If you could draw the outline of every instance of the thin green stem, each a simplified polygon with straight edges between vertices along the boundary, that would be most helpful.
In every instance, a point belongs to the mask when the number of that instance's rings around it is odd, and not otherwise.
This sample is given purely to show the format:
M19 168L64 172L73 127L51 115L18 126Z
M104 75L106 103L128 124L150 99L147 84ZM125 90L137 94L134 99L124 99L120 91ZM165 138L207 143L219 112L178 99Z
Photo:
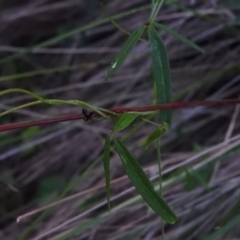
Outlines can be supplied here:
M155 122L148 120L150 119L142 118L142 120L153 125L161 128L162 126L163 128L162 124L159 124ZM156 114L154 113L152 116L153 116ZM149 115L150 115L150 114L149 113Z
M117 28L124 33L128 35L132 34L123 28L113 19L105 8L102 1L100 1L100 3L103 13L106 17L107 18L108 18L111 23Z
M38 105L42 103L42 102L43 101L39 100L37 101L36 101L28 103L15 107L12 108L0 113L0 117L2 117L15 111L25 108L32 106Z
M163 190L162 181L162 164L161 151L160 136L157 140L157 157L158 161L159 175L159 191L161 197L162 195L162 188ZM161 219L161 224L162 236L162 240L164 240L164 232L165 234L164 227L164 222L162 218ZM158 129L159 129L158 125L157 128Z
M157 141L157 157L158 161L159 175L159 182L160 190L159 192L161 196L162 194L162 166L161 151L160 138L158 138ZM159 129L159 127L156 128Z
M160 138L161 137L157 138L157 156L159 172L159 193L161 197L162 195L162 187L163 189L162 182L162 166L161 149L161 145ZM164 222L162 218L161 219L161 224L162 236L162 240L164 240ZM159 114L157 114L156 117L156 122L159 122ZM160 129L160 127L158 126L156 126L156 129Z
M0 113L0 117L15 111L18 110L31 106L43 103L53 105L60 105L67 104L81 106L81 107L88 108L97 113L102 117L106 119L110 119L110 117L106 114L116 115L116 113L110 111L105 109L96 107L85 102L78 100L67 100L49 99L45 99L40 96L29 91L24 89L13 88L11 89L4 90L0 92L0 96L6 95L6 94L18 92L23 93L32 97L38 100L39 101L32 102L15 107L12 108Z
M8 89L6 90L0 91L0 96L6 95L6 94L18 92L19 93L23 93L39 100L44 100L44 98L42 98L42 97L27 90L18 88L10 88L12 89Z
M102 2L100 2L101 7L104 14L114 26L124 33L130 36L131 34L132 33L128 31L121 27L111 16L105 8ZM144 39L140 38L140 41L147 41Z
M45 103L52 105L61 105L65 104L81 106L81 107L88 108L97 113L102 117L108 119L110 119L111 118L102 112L105 112L111 114L117 115L116 114L108 110L101 108L96 107L85 102L78 100L66 100L50 99L47 99L42 101L42 102Z

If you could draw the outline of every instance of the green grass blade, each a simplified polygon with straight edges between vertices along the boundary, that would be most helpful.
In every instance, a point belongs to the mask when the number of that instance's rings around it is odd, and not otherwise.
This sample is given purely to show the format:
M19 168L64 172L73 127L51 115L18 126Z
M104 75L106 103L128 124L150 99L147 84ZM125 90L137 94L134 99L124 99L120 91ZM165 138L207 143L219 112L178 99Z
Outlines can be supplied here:
M178 218L165 201L154 189L154 187L141 167L135 159L120 140L116 138L115 140L114 138L114 145L117 152L122 161L124 167L127 175L139 193L152 210L158 214L162 219L168 223L173 224L177 221Z
M139 114L123 113L118 119L114 128L115 133L116 132L121 131L128 127L139 115Z
M217 226L221 227L227 224L234 216L238 215L238 214L240 211L240 199L238 196L238 201L236 203L229 211L224 217L217 225Z
M59 240L65 240L72 239L70 238L74 236L74 235L79 234L83 232L89 228L91 227L92 228L96 225L102 222L103 220L100 216L99 218L95 218L83 223L80 225L74 228L69 232L62 236L56 239Z
M107 79L113 75L116 71L123 63L131 51L137 43L142 35L145 29L144 25L143 27L140 28L136 30L130 35L125 43L121 49L119 53L114 61L109 68L107 72L106 79Z
M225 8L228 9L234 9L239 7L240 5L240 1L238 0L229 0L224 3L221 3L220 5L215 8L219 9Z
M177 39L181 41L187 45L202 53L205 53L205 50L200 47L193 42L188 39L184 36L180 34L172 29L162 24L158 23L154 23L155 26L163 30L169 34L173 36Z
M148 30L148 34L151 47L152 64L152 68L154 83L156 87L156 102L157 104L161 104L168 103L172 101L172 95L171 80L170 67L167 52L163 42L154 27L149 27ZM169 126L170 128L171 124L171 110L162 110L160 115L159 113L158 116L158 123L163 124L165 121Z
M179 4L175 1L171 2L170 0L167 4L181 10L185 12L189 12L193 14L194 16L199 17L206 20L216 24L220 24L230 32L235 35L238 36L239 34L239 30L235 27L226 23L226 21L217 19L216 18L212 16L207 14L201 13L201 11L197 11L193 9L189 8L184 5Z
M110 213L110 138L108 135L105 140L104 150L103 157L104 174L105 178L106 190L108 205L108 209Z
M0 64L7 62L20 57L26 54L31 52L36 49L50 45L54 43L56 43L65 39L90 29L101 25L110 21L109 20L108 18L103 18L105 19L98 20L85 25L81 27L56 36L40 43L27 49L11 55L7 57L0 60ZM128 11L122 12L118 14L112 16L113 19L117 19L145 10L151 7L151 4L147 4L149 5L141 6L142 7L132 9Z
M99 61L97 62L88 62L80 64L73 65L67 66L65 65L53 68L49 68L37 70L35 71L31 71L20 73L3 76L0 77L0 82L8 81L18 79L20 79L32 77L44 75L56 73L62 73L67 71L71 71L79 69L88 68L99 65L105 65L109 63L106 61Z
M142 142L139 146L143 146L147 149L151 143L161 136L164 135L162 134L168 130L168 126L165 122L160 128L158 128L148 136L148 138Z
M191 172L191 173L197 180L200 184L208 190L210 190L209 185L208 187L208 182L206 180L201 174L201 173L196 170L194 171Z
M223 237L223 233L224 234L228 232L233 228L235 227L239 227L240 223L240 216L237 216L237 217L228 222L225 226L221 228L216 230L215 232L204 238L202 239L205 240L215 240L220 239L217 237ZM225 238L220 238L223 239Z

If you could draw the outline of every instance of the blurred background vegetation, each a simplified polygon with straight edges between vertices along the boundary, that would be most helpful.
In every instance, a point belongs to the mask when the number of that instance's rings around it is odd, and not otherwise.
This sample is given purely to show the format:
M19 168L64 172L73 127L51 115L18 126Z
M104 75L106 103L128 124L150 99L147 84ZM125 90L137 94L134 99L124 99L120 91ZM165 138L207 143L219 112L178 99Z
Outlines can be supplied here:
M159 218L147 207L126 178L119 159L113 151L111 158L112 200L112 211L108 214L104 185L103 169L100 157L102 153L104 139L111 129L109 122L103 121L87 122L78 121L42 127L34 127L26 129L0 133L0 181L18 189L17 193L12 187L0 186L0 239L9 240L22 239L96 239L149 240L160 239L161 232ZM150 71L149 45L145 42L139 42L126 63L109 81L103 81L107 68L127 37L106 19L97 0L41 0L7 1L0 1L0 90L12 88L24 88L48 98L71 99L82 100L99 107L108 108L120 106L135 106L151 104L153 100L152 83ZM164 196L181 219L177 224L165 227L167 240L182 239L186 240L209 239L240 239L240 189L240 137L239 106L223 106L214 108L199 107L191 109L173 110L173 128L163 137L163 162ZM170 60L175 101L213 100L235 98L239 98L240 82L240 2L236 0L227 1L209 0L181 0L174 3L167 2L156 19L189 38L206 50L205 54L199 53L163 32L159 32L162 36L166 45ZM157 184L158 170L156 159L156 150L154 145L147 150L137 147L152 131L155 127L137 121L123 136L128 147L146 170L149 177ZM106 7L112 16L118 15L117 22L125 29L131 32L148 21L151 1L134 0L126 1L105 1ZM79 106L50 106L42 105L18 111L0 118L0 124L28 121L45 117L80 112ZM28 102L30 98L20 94L10 94L1 97L0 111ZM79 196L40 213L22 219L16 223L18 216L77 193Z

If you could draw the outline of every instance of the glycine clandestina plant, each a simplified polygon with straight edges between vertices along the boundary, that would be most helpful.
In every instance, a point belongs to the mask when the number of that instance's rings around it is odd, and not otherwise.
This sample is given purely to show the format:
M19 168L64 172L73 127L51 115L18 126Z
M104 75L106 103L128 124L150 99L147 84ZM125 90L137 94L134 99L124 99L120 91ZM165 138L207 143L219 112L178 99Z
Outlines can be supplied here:
M155 123L151 122L156 125L156 129L141 145L147 147L157 139L158 158L159 164L159 174L161 175L160 139L161 135L169 129L171 125L171 113L170 109L165 109L160 112L150 111L145 112L133 111L122 113L118 113L93 106L85 102L77 100L69 100L45 99L29 91L21 89L10 89L1 92L0 95L7 94L13 92L19 92L27 94L36 99L35 101L18 106L1 113L0 116L3 116L12 112L23 108L40 104L48 104L53 105L70 104L80 106L92 110L92 114L87 114L85 110L82 112L85 114L84 119L88 120L92 115L97 114L103 118L114 121L115 126L112 132L106 138L105 142L103 158L108 206L110 211L110 157L111 139L114 147L122 161L125 170L129 178L139 193L151 209L157 213L165 222L172 224L176 222L178 218L165 201L160 194L155 191L152 184L136 160L124 145L122 141L118 138L115 135L129 126L135 119L144 115L150 115L155 114L156 118ZM171 78L169 62L167 52L163 41L156 30L160 28L178 39L199 51L204 52L201 48L173 30L155 21L157 15L164 2L163 0L156 0L152 2L152 8L149 23L141 26L131 33L124 30L114 21L104 8L102 1L101 4L104 12L113 24L121 30L130 35L107 71L106 78L107 79L114 75L126 59L139 40L149 41L152 64L152 73L154 85L153 87L155 95L154 103L159 104L166 104L172 102ZM147 33L147 39L143 39L144 33ZM160 178L160 187L161 185L161 177Z
M110 172L109 168L110 158L110 138L113 138L114 147L122 161L125 170L129 178L139 193L151 209L157 213L165 222L172 224L176 222L178 218L161 196L161 173L160 138L171 126L171 111L168 109L157 113L155 118L156 130L140 145L144 145L147 147L155 140L157 140L157 147L160 181L160 195L155 191L152 184L136 160L127 149L121 141L114 134L124 129L132 123L139 115L139 113L124 113L118 118L113 131L106 139L104 150L104 166L108 204L110 209L109 197L110 191ZM140 27L131 33L125 43L107 71L106 79L110 78L118 69L122 65L129 54L134 47L142 37L145 32L147 33L152 61L152 75L153 77L155 98L154 101L157 104L164 104L172 102L172 95L171 80L170 67L167 52L163 41L157 31L158 27L185 43L199 51L204 52L201 48L183 36L166 26L159 23L155 22L156 17L160 9L164 2L163 0L156 0L152 2L152 9L149 21L149 23ZM118 26L117 22L113 22L115 26ZM123 30L120 26L119 30Z
M139 193L151 209L155 212L166 222L173 225L178 219L176 215L167 203L162 197L162 191L160 186L160 193L156 192L151 182L135 158L128 150L121 140L116 136L118 132L122 131L133 123L139 116L144 121L148 121L156 126L156 130L147 137L147 138L140 146L148 147L152 142L157 141L157 149L159 166L160 184L161 187L161 163L160 138L171 126L171 112L169 108L165 108L160 112L156 110L148 111L140 111L136 110L123 112L111 111L96 107L82 101L76 100L68 100L46 99L39 96L26 90L20 89L11 89L0 92L0 96L6 94L13 92L19 92L27 94L37 100L8 110L4 112L0 113L0 117L20 109L40 104L48 104L53 105L70 104L79 106L90 109L93 112L89 113L83 110L85 120L97 115L114 122L114 126L113 130L106 138L104 147L103 158L108 206L110 211L110 159L111 143L121 159L123 166L128 177ZM186 38L165 25L156 22L156 17L161 7L164 3L164 0L152 0L152 5L150 17L148 23L141 26L131 33L123 29L107 14L111 22L122 31L129 35L125 43L107 71L106 79L110 79L122 65L132 50L139 41L148 41L150 46L150 51L152 62L151 70L153 79L154 101L157 105L162 104L168 104L172 102L172 93L170 67L168 56L165 45L157 30L161 29L194 49L203 53L205 51ZM151 115L155 114L155 122L143 119L144 115ZM101 2L102 8L103 3Z

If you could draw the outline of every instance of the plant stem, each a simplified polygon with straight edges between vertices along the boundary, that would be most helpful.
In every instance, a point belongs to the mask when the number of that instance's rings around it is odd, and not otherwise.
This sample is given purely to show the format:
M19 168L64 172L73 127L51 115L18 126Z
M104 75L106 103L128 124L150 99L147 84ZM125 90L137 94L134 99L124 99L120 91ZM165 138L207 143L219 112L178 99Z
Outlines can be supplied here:
M228 99L230 100L210 101L201 101L185 103L181 102L177 102L164 104L147 106L135 107L122 107L110 109L110 111L117 114L121 114L125 112L136 112L144 114L149 113L147 114L151 114L155 111L158 111L164 109L174 109L189 108L201 106L212 107L216 106L231 105L235 105L240 103L240 99ZM80 113L73 113L75 114L71 114L44 119L35 120L35 121L24 122L9 124L0 125L0 132L5 131L13 130L17 129L21 129L33 126L41 126L63 122L75 120L84 119L85 115L84 115ZM98 114L94 112L91 118L95 118L100 116ZM111 114L109 113L105 113L106 115L111 116Z
M159 173L159 193L161 197L162 195L162 166L161 149L160 138L161 137L157 138L157 157ZM162 217L161 220L161 224L162 236L162 240L164 240L164 223ZM159 122L159 114L157 114L156 117L156 122ZM156 126L156 129L159 129L159 126Z

